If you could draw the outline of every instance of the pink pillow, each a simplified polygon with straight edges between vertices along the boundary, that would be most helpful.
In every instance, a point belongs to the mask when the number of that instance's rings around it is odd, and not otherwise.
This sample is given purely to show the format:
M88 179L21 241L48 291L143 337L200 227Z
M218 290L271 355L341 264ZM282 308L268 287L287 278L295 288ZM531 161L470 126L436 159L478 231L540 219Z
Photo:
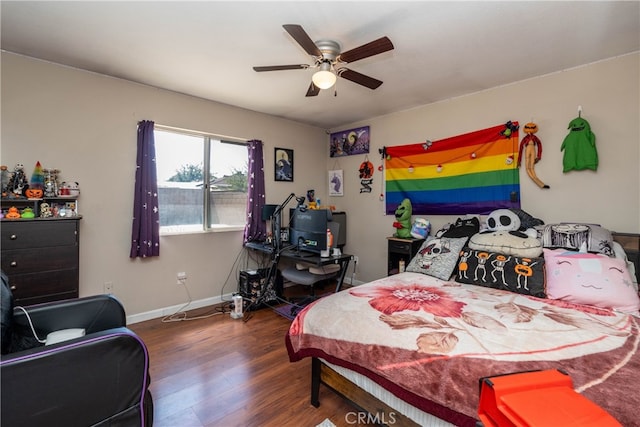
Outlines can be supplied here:
M624 312L637 314L640 309L640 299L634 287L630 274L624 261L597 254L568 251L563 249L550 250L545 248L544 252L548 298L562 300L574 303L614 309Z

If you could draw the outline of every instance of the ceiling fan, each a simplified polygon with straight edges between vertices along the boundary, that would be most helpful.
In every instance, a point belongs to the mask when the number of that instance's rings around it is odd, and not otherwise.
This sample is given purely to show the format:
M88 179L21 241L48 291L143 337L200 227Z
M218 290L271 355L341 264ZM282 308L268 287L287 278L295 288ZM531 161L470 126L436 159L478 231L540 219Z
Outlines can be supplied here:
M306 52L313 57L314 61L313 65L303 64L268 66L257 66L252 68L257 72L317 68L307 92L306 96L317 96L321 89L327 89L334 85L337 76L341 77L374 90L384 82L344 67L345 63L350 63L394 49L392 42L386 36L342 53L338 42L331 40L319 40L314 42L300 25L290 24L282 26Z

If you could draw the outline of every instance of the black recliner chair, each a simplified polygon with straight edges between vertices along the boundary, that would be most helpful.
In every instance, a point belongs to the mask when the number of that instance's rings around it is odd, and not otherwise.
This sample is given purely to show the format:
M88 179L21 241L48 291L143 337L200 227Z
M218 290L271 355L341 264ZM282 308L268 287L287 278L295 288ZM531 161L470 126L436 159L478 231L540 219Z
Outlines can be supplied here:
M49 332L72 328L85 328L85 336L45 346L34 338L28 318L22 310L11 307L12 299L5 274L2 279L2 355L0 361L1 402L0 423L3 427L28 426L151 426L153 422L153 402L149 389L149 356L145 345L135 333L125 327L126 319L123 307L113 296L101 295L25 307L39 339L44 339Z

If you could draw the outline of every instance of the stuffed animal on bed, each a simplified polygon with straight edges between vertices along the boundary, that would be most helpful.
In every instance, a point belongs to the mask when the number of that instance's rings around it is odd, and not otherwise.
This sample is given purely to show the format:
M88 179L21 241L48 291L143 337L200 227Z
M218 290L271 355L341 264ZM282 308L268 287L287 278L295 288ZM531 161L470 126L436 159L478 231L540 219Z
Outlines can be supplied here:
M406 238L411 238L411 228L412 208L411 201L406 197L397 208L395 212L395 216L396 220L393 224L393 227L397 229L393 237Z
M521 221L518 215L514 212L508 209L499 209L490 213L486 221L486 229L472 236L469 241L468 246L472 249L498 253L523 257L539 257L543 250L541 241L534 236L538 235L534 229L529 229L524 232L520 231Z

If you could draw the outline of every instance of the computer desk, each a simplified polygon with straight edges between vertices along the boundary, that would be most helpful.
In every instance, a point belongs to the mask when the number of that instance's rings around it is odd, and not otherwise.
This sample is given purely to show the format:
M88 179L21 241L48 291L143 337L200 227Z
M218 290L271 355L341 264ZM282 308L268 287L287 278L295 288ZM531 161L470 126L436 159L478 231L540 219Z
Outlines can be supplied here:
M275 259L284 258L314 265L318 267L333 264L340 264L340 273L337 281L335 293L340 291L350 262L353 258L353 255L343 253L337 256L322 257L311 252L302 251L298 252L295 248L281 250L279 256ZM249 249L255 250L273 256L275 251L274 247L270 244L255 242L247 242L244 246Z

